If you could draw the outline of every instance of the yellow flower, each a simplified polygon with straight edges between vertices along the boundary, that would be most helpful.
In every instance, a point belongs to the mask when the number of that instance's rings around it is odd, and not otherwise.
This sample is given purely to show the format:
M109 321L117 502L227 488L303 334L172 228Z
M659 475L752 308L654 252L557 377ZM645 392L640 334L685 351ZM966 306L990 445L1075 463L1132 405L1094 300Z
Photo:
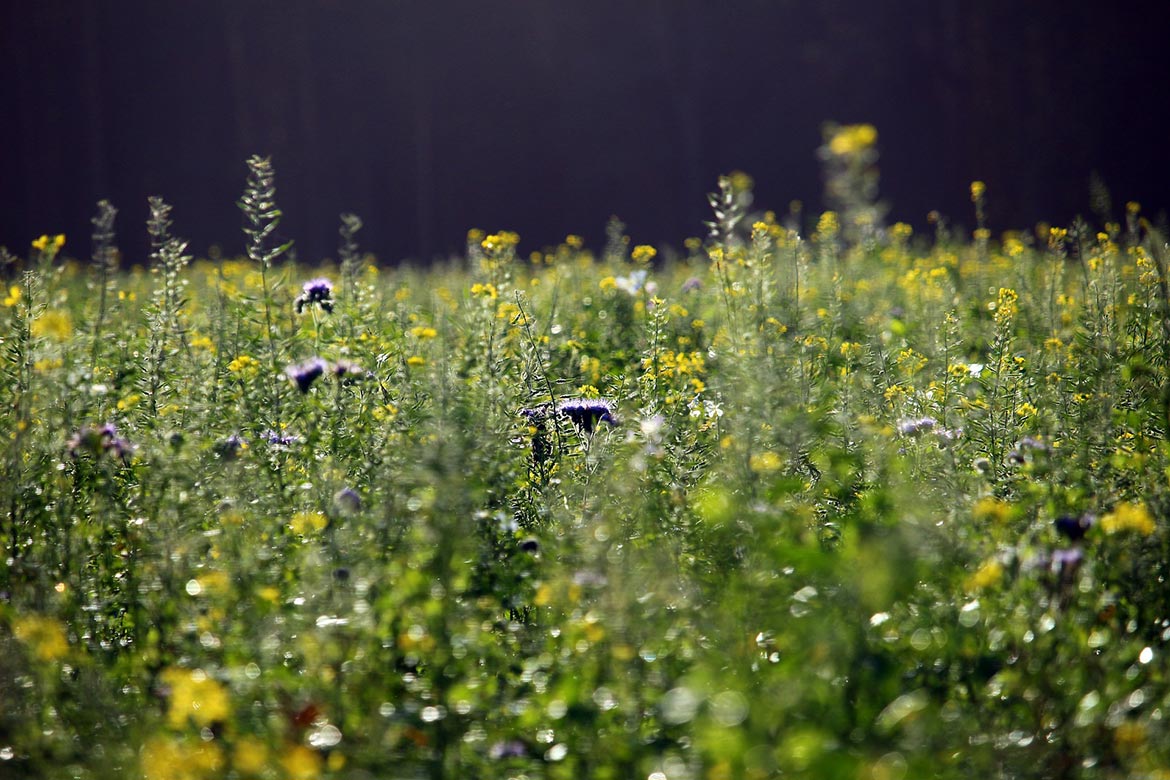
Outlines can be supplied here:
M565 239L564 243L571 248L576 249L581 249L584 245L584 241L582 237L574 234L570 234Z
M13 625L13 633L17 639L29 647L35 657L44 662L60 660L68 653L69 646L64 627L60 622L52 618L35 614L15 618Z
M998 325L1006 325L1018 312L1018 294L1012 288L999 288L996 302L989 303L989 308L993 313L994 322Z
M839 230L839 222L838 215L833 211L826 211L819 217L816 229L817 234L823 236L835 236Z
M1110 512L1101 518L1100 524L1103 532L1110 535L1127 531L1133 531L1147 537L1156 531L1155 522L1146 505L1141 503L1124 502L1119 504Z
M409 332L411 336L421 339L427 339L437 337L437 332L435 328L426 326L414 326Z
M995 559L989 559L982 564L978 570L968 577L966 582L967 590L972 591L985 590L999 584L1003 576L1003 565Z
M928 359L923 355L910 348L899 351L894 361L907 376L912 376L922 369L927 364Z
M313 780L319 776L322 768L321 758L318 753L303 745L291 745L281 758L280 762L289 780Z
M232 755L232 764L234 769L246 775L262 775L269 764L269 755L268 746L261 740L254 737L242 737L236 741Z
M975 504L972 510L972 514L977 522L989 522L997 524L1005 522L1011 516L1011 504L992 497L984 497Z
M328 523L327 517L322 513L318 511L302 511L294 515L290 521L290 527L297 535L305 535L312 532L323 530Z
M780 456L773 452L754 453L749 459L749 468L756 473L771 473L779 470L783 464Z
M750 175L743 171L739 170L734 170L728 176L728 180L734 192L743 192L751 190L754 186L754 180Z
M73 330L71 315L66 311L60 310L50 310L37 317L31 324L32 335L38 337L47 337L55 341L64 342L72 336Z
M245 354L238 356L229 363L228 370L234 373L242 373L247 374L254 373L258 370L259 362L255 359Z
M59 234L52 237L44 234L32 242L32 247L41 252L49 252L55 255L65 243L65 235Z
M829 149L832 154L839 156L848 156L857 154L871 148L877 141L877 132L873 125L867 124L856 124L839 127L833 134L829 142Z
M8 294L3 303L4 307L13 307L22 299L22 293L20 287L16 285L11 285Z
M58 357L46 358L39 359L34 362L34 370L40 373L48 372L54 369L62 367L63 363L62 359Z
M169 725L177 729L186 725L189 719L198 726L205 727L227 720L231 713L230 698L225 687L210 677L201 669L190 670L171 666L161 673L160 678L171 690L167 718Z
M191 342L191 347L197 349L202 349L214 353L215 349L214 343L208 336L197 336Z
M496 299L498 295L497 288L492 284L475 283L471 286L470 291L473 296L482 296L492 300Z
M502 231L500 232L486 236L481 242L481 246L484 251L493 254L499 253L513 248L519 243L519 236L516 232Z
M896 401L899 397L909 395L909 390L904 386L896 384L886 389L883 394L884 398L888 401Z
M142 748L140 756L142 777L146 780L208 780L222 776L225 761L221 748L216 743L199 740L178 739L156 736L147 741Z
M633 262L641 264L648 264L657 255L657 251L653 246L645 245L637 245L632 251L631 255Z
M411 367L420 367L425 366L427 362L425 358L417 355L414 355L407 358L407 365Z
M986 184L982 181L976 180L971 183L970 188L971 200L976 203L982 199L986 191Z

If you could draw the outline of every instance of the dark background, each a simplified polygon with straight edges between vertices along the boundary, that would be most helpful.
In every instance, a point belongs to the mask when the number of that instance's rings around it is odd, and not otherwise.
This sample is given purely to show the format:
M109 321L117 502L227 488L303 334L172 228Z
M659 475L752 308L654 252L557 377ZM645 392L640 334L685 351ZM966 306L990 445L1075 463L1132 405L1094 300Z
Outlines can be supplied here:
M237 201L251 153L273 156L284 232L307 262L335 254L339 212L352 210L365 220L360 243L387 263L461 252L468 227L517 230L527 251L580 232L596 248L610 214L621 216L636 242L674 244L700 233L717 175L742 168L756 178L757 205L783 212L798 198L810 214L822 208L817 149L824 120L875 123L880 133L882 192L894 218L922 226L930 209L970 224L969 181L987 181L991 228L999 230L1090 214L1090 175L1097 174L1112 193L1114 215L1131 199L1153 212L1170 206L1170 46L1163 4L1040 0L767 0L434 0L213 0L167 3L120 0L5 0L0 9L0 242L22 255L38 234L65 232L72 252L87 256L95 201L105 196L119 208L119 241L129 262L144 262L146 196L158 193L174 206L174 229L201 255L215 242L232 255L244 247Z

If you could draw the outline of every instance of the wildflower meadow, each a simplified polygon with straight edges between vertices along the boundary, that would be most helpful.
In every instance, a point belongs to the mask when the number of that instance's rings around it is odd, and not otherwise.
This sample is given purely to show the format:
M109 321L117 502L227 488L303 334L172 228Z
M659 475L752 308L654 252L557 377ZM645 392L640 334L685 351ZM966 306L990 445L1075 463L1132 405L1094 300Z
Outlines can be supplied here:
M615 218L599 248L570 235L559 245L522 253L516 233L470 230L465 257L428 268L381 267L361 251L361 219L343 215L336 262L301 265L282 239L275 174L267 159L251 158L242 187L243 253L194 259L182 238L182 214L152 197L148 268L120 266L114 206L99 203L92 237L46 235L2 256L0 556L0 777L173 779L448 778L719 780L735 778L1170 777L1170 587L1169 303L1166 238L1134 202L1072 223L993 235L983 219L988 187L971 184L971 214L934 217L927 233L890 220L878 194L876 131L864 126L829 126L821 152L829 210L819 216L758 210L747 174L724 176L710 196L712 221L674 249L639 244Z

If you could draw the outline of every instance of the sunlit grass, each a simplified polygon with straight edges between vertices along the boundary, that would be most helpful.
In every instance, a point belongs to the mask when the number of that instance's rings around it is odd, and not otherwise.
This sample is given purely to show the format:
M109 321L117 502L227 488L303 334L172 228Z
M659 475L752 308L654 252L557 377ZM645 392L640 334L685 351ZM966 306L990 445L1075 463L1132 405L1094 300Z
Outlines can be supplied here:
M571 235L561 245L521 256L515 233L471 231L464 263L429 270L381 269L359 254L356 218L345 218L341 267L283 264L265 226L278 216L263 182L253 182L250 259L187 260L164 209L155 209L153 268L112 273L101 241L92 268L63 258L77 242L43 236L6 272L1 374L5 555L0 570L0 772L3 777L517 777L590 778L1158 776L1167 769L1167 495L1166 244L1132 204L1121 223L992 236L981 222L985 188L972 186L977 227L971 239L880 224L870 127L832 128L823 152L841 210L821 216L808 235L751 206L747 176L722 181L709 238L688 240L681 254L637 244L616 231L599 254Z

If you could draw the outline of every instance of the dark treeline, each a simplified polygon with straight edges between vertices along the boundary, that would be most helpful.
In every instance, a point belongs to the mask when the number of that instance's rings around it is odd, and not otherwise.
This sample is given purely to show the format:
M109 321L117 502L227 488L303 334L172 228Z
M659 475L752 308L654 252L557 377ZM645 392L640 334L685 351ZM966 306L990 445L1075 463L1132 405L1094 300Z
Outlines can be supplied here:
M208 0L198 3L84 0L3 3L1 13L0 242L21 253L39 233L66 232L73 251L84 256L95 200L108 197L120 208L119 233L128 263L143 261L147 195L160 194L174 205L175 229L201 254L214 242L233 254L243 246L237 200L251 153L273 156L286 233L306 261L334 254L339 212L356 211L366 222L361 244L388 262L459 252L468 228L515 229L530 250L576 232L598 245L610 213L622 217L637 242L676 244L699 233L717 174L740 168L757 178L757 204L784 212L795 198L818 211L822 184L815 154L823 121L872 122L880 132L882 191L893 217L921 225L932 208L969 224L968 182L987 181L991 225L999 230L1091 212L1089 180L1095 173L1114 195L1114 214L1131 198L1154 210L1170 205L1170 136L1166 132L1170 63L1160 5L1046 0L906 0L895 4L852 0L592 0L588 2L329 0Z

